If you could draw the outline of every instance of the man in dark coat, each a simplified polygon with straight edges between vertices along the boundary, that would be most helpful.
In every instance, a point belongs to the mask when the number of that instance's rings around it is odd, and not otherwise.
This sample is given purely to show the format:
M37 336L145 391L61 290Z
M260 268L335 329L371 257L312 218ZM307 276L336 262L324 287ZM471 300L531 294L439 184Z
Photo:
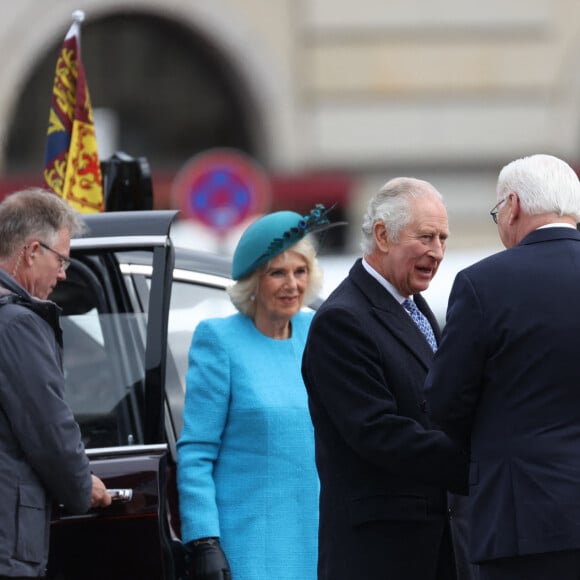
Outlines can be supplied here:
M53 193L37 190L27 190L9 195L0 205L0 578L35 578L44 576L48 556L50 517L53 500L73 513L82 513L93 507L110 505L111 499L102 481L91 473L77 424L70 409L64 400L64 378L62 366L62 339L59 321L59 307L46 299L58 281L65 279L71 236L79 232L81 223L77 213Z
M370 202L363 224L363 259L356 262L347 277L318 310L311 325L302 366L315 433L316 459L321 485L318 576L319 580L451 580L457 576L450 536L446 490L463 491L467 486L467 460L463 451L440 431L430 429L429 412L423 387L439 334L436 320L419 292L427 289L443 257L448 231L447 213L440 194L430 183L410 178L397 178L387 183Z
M436 421L458 442L471 445L471 457L469 501L471 529L470 551L472 560L479 563L481 580L557 578L563 580L580 578L580 379L578 338L580 326L580 234L575 227L580 218L580 185L576 173L564 161L548 155L535 155L511 162L499 173L496 204L491 212L506 250L487 258L459 273L452 288L445 331L427 385Z

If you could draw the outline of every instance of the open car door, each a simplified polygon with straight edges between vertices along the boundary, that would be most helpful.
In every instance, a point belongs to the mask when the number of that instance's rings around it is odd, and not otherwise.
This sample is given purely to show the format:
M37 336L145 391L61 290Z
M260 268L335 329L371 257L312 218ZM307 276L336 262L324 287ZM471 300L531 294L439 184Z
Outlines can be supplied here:
M93 510L82 516L71 516L55 505L52 522L48 578L55 580L125 580L129 578L174 579L185 577L185 551L181 543L176 519L175 458L168 447L165 382L167 357L167 333L174 253L169 233L176 211L149 211L145 212L115 212L86 216L87 231L83 238L72 240L71 262L66 281L60 283L50 298L63 308L64 358L67 399L79 423L93 472L101 478L110 490L117 490L112 507ZM134 252L141 263L145 259L152 267L152 273L147 279L132 275L123 268Z

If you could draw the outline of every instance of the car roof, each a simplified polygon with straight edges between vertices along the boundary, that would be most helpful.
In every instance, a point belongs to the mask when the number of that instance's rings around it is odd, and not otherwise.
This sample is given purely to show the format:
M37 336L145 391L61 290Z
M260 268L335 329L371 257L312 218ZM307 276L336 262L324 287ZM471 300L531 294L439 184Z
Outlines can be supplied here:
M94 214L86 214L82 216L86 226L86 230L83 236L85 238L116 237L163 236L169 235L171 225L179 212L175 210L153 210L149 211L131 211L109 212Z
M176 269L203 273L231 279L231 259L205 251L197 250L189 248L174 247L175 258L174 267ZM118 254L120 262L130 262L134 264L146 265L151 266L151 257L150 253L144 252L132 252L130 254L123 254L122 247Z
M201 251L188 248L175 247L175 267L181 269L199 271L227 278L231 278L231 258L212 253L205 251Z
M108 212L83 215L86 230L81 238L74 239L71 243L72 247L83 248L90 247L95 240L109 240L116 252L123 253L123 249L132 250L139 246L140 242L155 240L160 245L170 234L171 227L178 213L178 210L151 210L149 211L134 211ZM175 268L214 275L229 279L231 275L231 258L206 251L191 248L175 247ZM146 265L151 265L151 256L147 253L131 252L131 262Z

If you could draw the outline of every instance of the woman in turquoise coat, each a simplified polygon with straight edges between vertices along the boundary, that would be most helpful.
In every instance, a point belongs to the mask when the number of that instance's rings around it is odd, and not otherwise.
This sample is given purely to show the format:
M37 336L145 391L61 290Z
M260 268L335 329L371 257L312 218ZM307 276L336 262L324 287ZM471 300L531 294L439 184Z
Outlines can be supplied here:
M331 225L322 206L317 206L308 217L289 211L276 212L258 219L242 235L233 257L233 279L237 281L230 290L230 297L239 312L229 317L202 321L195 330L190 349L184 413L184 427L178 443L178 483L182 538L192 553L192 576L196 580L315 580L317 563L318 499L319 486L314 457L313 429L308 409L307 395L300 371L302 355L312 314L301 309L321 288L321 275L308 233Z

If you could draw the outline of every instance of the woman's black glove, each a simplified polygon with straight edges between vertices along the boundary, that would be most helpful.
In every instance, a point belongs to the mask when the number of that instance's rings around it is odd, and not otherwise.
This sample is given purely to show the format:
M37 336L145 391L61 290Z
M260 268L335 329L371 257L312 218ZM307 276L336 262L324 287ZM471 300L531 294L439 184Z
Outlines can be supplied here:
M193 580L231 580L232 576L228 562L219 542L219 538L205 538L187 543L191 555L191 575Z

